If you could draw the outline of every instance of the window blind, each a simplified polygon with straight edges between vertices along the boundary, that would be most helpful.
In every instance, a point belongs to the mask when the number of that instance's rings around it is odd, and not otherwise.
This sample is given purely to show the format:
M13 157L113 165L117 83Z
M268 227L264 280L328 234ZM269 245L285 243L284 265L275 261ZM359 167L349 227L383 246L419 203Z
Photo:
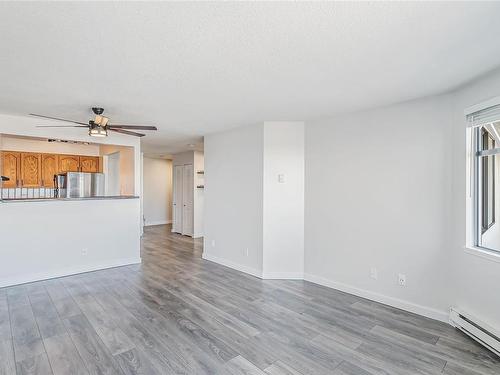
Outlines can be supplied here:
M496 105L467 115L467 119L470 123L472 127L474 127L488 124L493 122L500 121L500 105Z

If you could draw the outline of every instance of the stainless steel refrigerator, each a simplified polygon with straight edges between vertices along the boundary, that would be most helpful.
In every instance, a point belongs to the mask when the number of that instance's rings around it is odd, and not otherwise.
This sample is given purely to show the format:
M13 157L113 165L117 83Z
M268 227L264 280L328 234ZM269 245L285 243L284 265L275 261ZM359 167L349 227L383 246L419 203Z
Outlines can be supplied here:
M75 198L96 197L105 195L105 177L103 173L68 172L66 173L57 175L55 180L57 195L60 198Z

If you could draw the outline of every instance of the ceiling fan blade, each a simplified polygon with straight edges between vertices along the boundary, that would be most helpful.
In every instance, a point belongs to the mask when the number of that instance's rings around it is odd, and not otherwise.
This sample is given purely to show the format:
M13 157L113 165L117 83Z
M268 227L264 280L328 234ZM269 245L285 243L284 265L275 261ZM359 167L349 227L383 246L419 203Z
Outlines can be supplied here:
M137 136L138 137L142 137L146 135L144 134L138 133L125 130L119 129L108 128L108 130L116 132L127 135Z
M157 127L155 126L150 126L132 125L107 125L108 129L128 129L153 130L157 130Z
M59 126L37 126L35 127L44 128L88 128L88 125L63 125Z
M32 116L49 119L74 123L76 124L88 126L88 124L81 122L70 120L59 118L42 115L30 113L29 115Z

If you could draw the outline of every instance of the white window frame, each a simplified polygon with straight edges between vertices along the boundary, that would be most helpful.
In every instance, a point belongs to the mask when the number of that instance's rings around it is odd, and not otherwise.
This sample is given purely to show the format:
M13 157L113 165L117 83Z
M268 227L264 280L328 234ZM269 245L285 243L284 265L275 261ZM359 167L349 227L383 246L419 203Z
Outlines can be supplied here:
M481 162L481 155L477 154L481 146L481 136L479 128L484 125L488 125L488 122L477 125L471 119L474 114L487 109L500 105L500 97L496 97L479 104L467 108L464 113L468 120L467 139L467 158L468 156L467 171L467 230L465 251L470 254L491 260L496 262L500 262L500 249L489 249L480 245L480 237L482 233L482 221L480 217L481 213L479 206L481 203L481 194L479 182L482 177L481 174L482 167ZM497 149L480 153L483 155L490 155L500 153L500 145L496 145ZM497 195L496 199L500 199Z

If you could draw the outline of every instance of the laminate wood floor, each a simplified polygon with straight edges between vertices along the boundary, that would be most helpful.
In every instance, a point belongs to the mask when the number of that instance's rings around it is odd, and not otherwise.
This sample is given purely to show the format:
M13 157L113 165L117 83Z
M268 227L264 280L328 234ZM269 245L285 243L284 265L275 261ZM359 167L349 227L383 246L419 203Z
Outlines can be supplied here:
M143 244L143 264L116 268L7 288L0 289L0 374L211 374L303 374L367 375L372 374L500 374L500 359L448 325L314 284L301 281L265 281L201 259L202 242L171 233L167 225L146 228Z

